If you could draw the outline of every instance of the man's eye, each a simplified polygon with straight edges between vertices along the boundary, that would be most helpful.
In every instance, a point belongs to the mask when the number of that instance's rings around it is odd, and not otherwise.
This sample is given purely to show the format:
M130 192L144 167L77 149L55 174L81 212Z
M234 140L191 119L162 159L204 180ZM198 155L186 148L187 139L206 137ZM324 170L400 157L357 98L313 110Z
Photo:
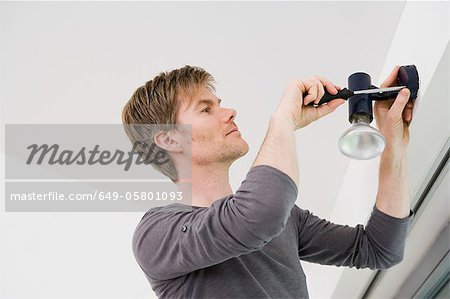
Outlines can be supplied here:
M209 112L210 110L210 108L208 107L204 109L200 112Z

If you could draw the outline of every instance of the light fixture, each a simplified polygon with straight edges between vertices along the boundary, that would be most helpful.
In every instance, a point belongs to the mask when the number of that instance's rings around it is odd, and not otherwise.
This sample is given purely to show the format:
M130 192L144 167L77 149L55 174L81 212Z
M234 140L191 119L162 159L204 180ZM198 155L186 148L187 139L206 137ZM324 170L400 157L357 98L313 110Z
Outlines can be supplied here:
M378 87L371 85L371 79L368 74L361 72L352 74L348 79L348 89L342 89L335 95L331 95L327 91L318 104L311 105L318 106L334 99L341 98L348 100L349 106L349 122L353 125L343 133L338 142L338 146L342 154L353 159L366 160L374 158L380 155L384 150L386 143L384 136L377 130L369 125L373 121L372 101L393 99L397 96L401 89L406 87L411 91L410 100L416 100L419 88L419 79L417 70L414 65L400 66L397 82L399 86L380 89Z
M341 137L338 142L338 146L341 152L346 156L354 159L363 160L371 159L381 154L385 147L385 139L376 129L371 127L370 124L373 120L372 105L372 101L370 98L370 94L358 94L350 97L348 101L349 105L349 121L352 125ZM371 88L371 79L369 75L365 73L359 72L351 75L348 79L348 86L350 90L366 90Z
M385 147L385 140L383 135L379 133L379 131L371 127L366 115L361 114L354 117L352 126L343 133L338 142L339 149L345 156L360 160L364 160L371 159L381 154Z

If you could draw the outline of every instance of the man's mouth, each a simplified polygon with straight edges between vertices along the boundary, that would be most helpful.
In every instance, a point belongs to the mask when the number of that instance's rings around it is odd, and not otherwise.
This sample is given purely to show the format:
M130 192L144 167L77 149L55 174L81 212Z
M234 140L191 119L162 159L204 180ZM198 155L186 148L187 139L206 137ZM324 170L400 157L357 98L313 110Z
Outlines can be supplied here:
M225 135L228 135L234 132L238 132L238 129L234 129L232 130Z

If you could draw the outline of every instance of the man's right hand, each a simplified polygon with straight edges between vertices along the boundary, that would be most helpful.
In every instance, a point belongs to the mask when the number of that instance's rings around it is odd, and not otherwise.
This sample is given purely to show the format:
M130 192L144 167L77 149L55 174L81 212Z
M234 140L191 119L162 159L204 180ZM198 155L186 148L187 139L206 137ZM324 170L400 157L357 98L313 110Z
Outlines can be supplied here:
M290 81L286 87L281 100L274 114L275 118L288 122L292 127L295 130L302 128L332 112L339 106L346 102L344 99L336 99L317 107L307 106L310 102L318 103L324 94L324 87L330 94L336 94L340 88L321 76L314 76L303 80L296 80Z

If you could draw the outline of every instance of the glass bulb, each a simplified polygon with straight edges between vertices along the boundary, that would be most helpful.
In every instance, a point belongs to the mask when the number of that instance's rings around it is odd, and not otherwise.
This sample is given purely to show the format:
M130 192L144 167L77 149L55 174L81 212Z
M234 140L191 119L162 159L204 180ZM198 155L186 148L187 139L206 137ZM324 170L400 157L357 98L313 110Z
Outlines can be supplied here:
M346 156L355 159L362 160L366 160L374 158L381 154L385 147L385 139L383 135L369 125L363 122L354 122L352 126L343 133L338 142L340 151Z

